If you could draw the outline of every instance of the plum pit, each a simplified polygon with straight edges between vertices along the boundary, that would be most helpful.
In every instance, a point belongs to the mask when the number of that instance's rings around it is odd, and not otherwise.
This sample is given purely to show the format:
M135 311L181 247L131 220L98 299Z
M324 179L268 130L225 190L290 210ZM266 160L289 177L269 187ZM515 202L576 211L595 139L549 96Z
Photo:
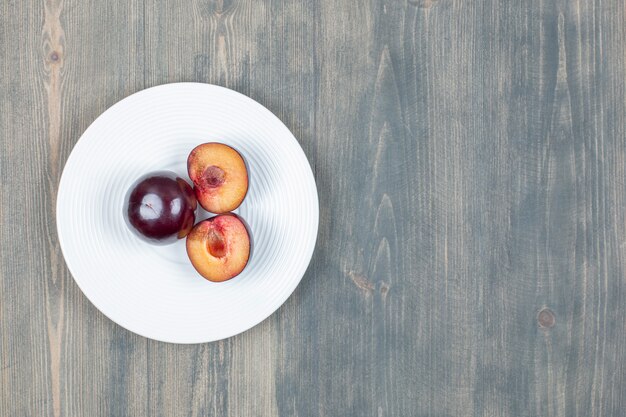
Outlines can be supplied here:
M226 243L223 235L219 232L213 229L208 231L207 238L207 248L209 252L213 257L220 258L224 257L226 254Z
M223 169L215 165L211 165L205 169L202 175L202 179L203 185L207 188L216 188L222 185L225 181L225 173Z

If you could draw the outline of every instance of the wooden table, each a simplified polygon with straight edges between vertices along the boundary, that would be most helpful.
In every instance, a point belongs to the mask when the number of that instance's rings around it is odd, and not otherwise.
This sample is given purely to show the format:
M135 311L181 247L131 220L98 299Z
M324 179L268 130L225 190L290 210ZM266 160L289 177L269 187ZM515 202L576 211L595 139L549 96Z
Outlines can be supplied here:
M183 2L156 0L4 0L0 6L0 261L0 416L330 416L624 416L626 409L626 6L619 0L399 0L329 1L195 0ZM147 87L177 81L199 81L229 87L252 97L277 114L298 138L314 170L320 197L320 232L312 263L296 292L276 314L246 333L217 343L181 346L152 341L128 332L107 319L86 300L66 269L56 235L55 200L60 174L71 149L88 125L114 102Z

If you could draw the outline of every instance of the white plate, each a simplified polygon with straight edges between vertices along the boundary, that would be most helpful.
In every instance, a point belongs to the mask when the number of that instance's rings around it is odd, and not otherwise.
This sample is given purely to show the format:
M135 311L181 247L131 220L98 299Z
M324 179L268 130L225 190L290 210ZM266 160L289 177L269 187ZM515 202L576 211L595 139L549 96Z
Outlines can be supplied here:
M319 210L315 181L305 154L287 127L267 109L248 97L223 87L194 83L177 83L150 88L130 96L108 109L87 129L73 150L63 171L57 201L57 227L62 250L71 273L83 292L96 307L112 320L129 330L149 338L174 343L198 343L219 340L245 331L271 315L292 293L303 276L312 256L317 234ZM241 152L248 165L250 181L248 194L237 212L249 225L253 241L253 251L248 265L240 275L224 283L211 283L200 277L191 265L186 254L184 239L168 246L153 246L138 239L128 230L122 215L123 198L131 184L141 175L158 170L172 170L187 180L186 158L195 145L210 141L226 143ZM208 213L201 213L199 219L208 218Z

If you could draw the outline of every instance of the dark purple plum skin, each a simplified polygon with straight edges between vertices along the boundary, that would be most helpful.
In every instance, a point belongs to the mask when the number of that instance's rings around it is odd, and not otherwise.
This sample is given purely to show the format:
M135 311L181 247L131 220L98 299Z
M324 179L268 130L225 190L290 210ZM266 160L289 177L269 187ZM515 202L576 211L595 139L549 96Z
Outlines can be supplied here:
M132 185L127 193L123 212L125 220L131 231L144 240L156 244L169 244L185 237L194 225L197 202L192 188L187 182L172 172L166 171L158 171L146 175L140 178Z

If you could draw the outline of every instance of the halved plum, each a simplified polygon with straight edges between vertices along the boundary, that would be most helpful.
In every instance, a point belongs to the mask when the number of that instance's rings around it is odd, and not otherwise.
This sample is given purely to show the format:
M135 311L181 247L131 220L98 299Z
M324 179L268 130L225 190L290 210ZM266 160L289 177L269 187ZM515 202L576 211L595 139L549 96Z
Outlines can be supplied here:
M243 201L248 189L248 173L243 157L234 149L227 145L219 143L206 143L198 146L192 150L188 157L187 166L189 176L194 185L194 190L199 203L206 210L213 213L225 213L236 209Z
M247 264L250 254L250 236L244 223L235 215L231 213L216 216L198 223L187 236L186 247L190 261L199 274L209 281L218 282L226 281L240 274Z

